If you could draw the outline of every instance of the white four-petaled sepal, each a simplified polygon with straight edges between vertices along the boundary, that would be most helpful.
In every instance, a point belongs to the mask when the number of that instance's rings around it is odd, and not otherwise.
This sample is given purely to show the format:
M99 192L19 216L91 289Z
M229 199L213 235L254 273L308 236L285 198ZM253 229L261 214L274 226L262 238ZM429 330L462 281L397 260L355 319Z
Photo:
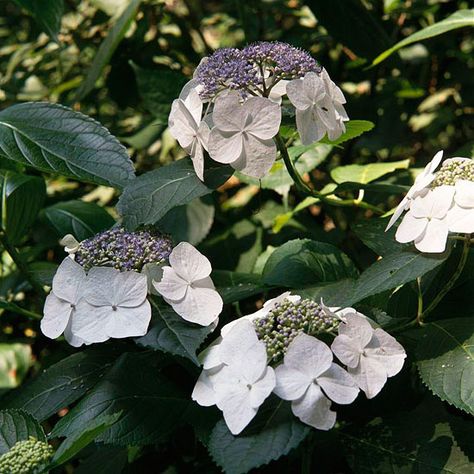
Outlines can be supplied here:
M474 182L465 180L458 180L454 186L455 190L454 203L448 214L448 227L451 232L455 232L469 234L474 233Z
M340 361L348 367L348 372L353 377L360 389L364 391L368 398L373 398L379 393L385 384L388 377L394 376L402 369L406 355L402 346L391 336L380 328L374 329L366 318L358 314L347 315L346 322L339 325L339 334L334 340L331 346L332 351Z
M161 280L155 283L155 288L162 296L167 303L171 305L175 312L188 321L206 326L214 323L222 310L223 304L222 298L216 290L210 276L212 269L209 260L190 244L186 242L181 242L172 251L169 258L170 266L163 267L163 276Z
M257 178L263 178L271 168L276 158L276 146L273 139L278 132L281 120L281 110L279 105L267 98L261 97L252 97L241 103L240 96L236 91L230 91L219 96L216 100L212 117L213 117L214 126L211 131L209 141L209 155L217 162L229 164L235 169L241 171L243 174Z
M330 410L331 403L329 399L341 404L348 404L353 402L357 396L359 390L351 376L342 368L333 363L333 356L328 346L314 337L303 334L299 334L290 344L285 355L283 364L276 368L276 385L274 391L280 398L292 401L292 411L303 422L321 430L327 430L333 427L336 419L336 413Z

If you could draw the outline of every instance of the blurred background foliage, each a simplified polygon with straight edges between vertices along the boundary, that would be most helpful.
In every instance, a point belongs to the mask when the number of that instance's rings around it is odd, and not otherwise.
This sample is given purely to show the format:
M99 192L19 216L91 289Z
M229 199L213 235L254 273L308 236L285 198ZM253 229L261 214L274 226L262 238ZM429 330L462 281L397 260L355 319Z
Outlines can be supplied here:
M371 68L372 61L382 52L412 34L470 6L468 1L460 0L141 0L19 0L0 2L0 109L24 101L47 101L67 105L100 121L127 146L139 174L184 157L184 153L167 131L167 118L172 102L203 57L220 47L240 47L254 41L283 41L307 50L324 66L346 95L349 118L373 121L374 129L340 146L321 145L302 154L302 170L319 190L336 179L333 170L342 165L409 160L400 171L383 176L383 184L410 185L414 171L428 162L437 151L443 148L448 156L474 156L474 41L470 29L459 29L407 46ZM291 192L287 176L276 174L271 181L253 182L234 176L214 195L165 216L162 228L196 243L203 241L200 248L211 258L214 268L258 275L275 247L290 239L306 237L340 246L361 269L377 257L349 230L364 218L373 217L370 210L321 206L317 201L300 204L300 196ZM78 183L60 176L46 176L3 159L0 152L0 188L2 192L2 223L38 281L47 285L64 253L57 240L68 232L81 240L113 225L118 192L111 188ZM71 350L53 342L54 351L37 332L42 303L4 251L2 258L0 285L0 393L19 384L29 371L31 375L64 357ZM397 204L401 193L367 191L365 199L387 211ZM415 293L407 287L392 299L392 314L402 314L416 302ZM190 450L170 444L161 449L171 459L182 456L176 469L185 469L187 456L196 459L195 446ZM317 454L323 473L346 468L320 450ZM203 453L198 472L214 472L212 462ZM254 309L254 301L244 300L237 313ZM288 470L294 465L291 457L279 465ZM164 460L153 472L162 472L167 466ZM377 401L365 416L377 413ZM349 190L347 197L358 197ZM17 216L10 223L7 216Z

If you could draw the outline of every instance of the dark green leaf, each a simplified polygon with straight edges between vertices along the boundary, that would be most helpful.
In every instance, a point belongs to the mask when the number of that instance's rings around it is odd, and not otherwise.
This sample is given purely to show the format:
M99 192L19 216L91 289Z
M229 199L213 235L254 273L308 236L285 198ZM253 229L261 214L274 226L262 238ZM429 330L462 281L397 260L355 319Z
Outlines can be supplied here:
M254 421L243 433L236 437L231 434L223 420L218 422L212 432L208 444L208 449L215 462L222 467L226 474L244 474L253 469L268 463L285 455L300 444L309 432L309 428L301 423L292 415L286 402L279 400L272 403L267 402L267 407L262 408Z
M154 305L154 320L153 325L149 330L145 336L136 339L137 343L142 346L187 358L199 366L199 362L196 356L196 352L211 330L209 327L203 327L186 321L175 313L170 307L162 308Z
M43 31L44 31L53 39L58 43L58 38L57 36L60 30L61 24L61 20L64 10L64 4L63 0L49 0L45 1L37 0L13 0L19 5L29 11Z
M157 367L150 362L150 354L124 354L119 358L111 371L65 416L58 423L52 432L52 436L70 436L92 420L102 414L113 414L121 411L127 413L97 439L102 442L123 445L143 445L150 444L162 439L175 429L180 423L184 412L190 402L189 395L182 394L173 384L162 377L159 373Z
M127 449L122 447L109 446L99 445L94 453L86 458L75 471L75 474L120 474L126 465L128 460Z
M51 462L50 469L62 465L82 450L107 429L111 427L120 417L122 413L118 413L110 415L100 415L96 418L92 420L86 425L81 427L80 431L77 431L63 441L55 453Z
M314 284L335 281L345 278L355 278L358 273L356 268L349 258L337 248L329 244L305 239L297 239L288 242L276 249L269 258L264 268L263 275L263 283L270 285L296 288Z
M142 0L130 0L128 5L111 29L96 54L84 81L83 81L76 94L76 100L80 101L93 89L97 80L100 76L104 68L109 62L114 52L125 35L136 15L137 10Z
M186 158L140 176L127 186L120 198L117 208L123 219L124 224L128 229L133 229L142 224L154 224L159 220L172 208L188 203L194 199L211 193L216 188L222 184L232 175L231 167L215 164L205 171L205 183L201 182L195 173L191 160Z
M416 354L417 363L420 375L423 381L430 389L434 393L442 399L474 416L474 318L470 317L442 320L427 324L418 331L419 335Z
M46 196L46 188L43 178L14 173L9 170L0 175L0 194L2 198L0 202L0 209L2 216L2 226L6 231L9 239L13 244L17 244L20 240L24 238L27 231L35 220L42 206ZM2 211L2 203L6 202L6 209Z
M442 34L455 29L474 26L474 9L466 9L464 10L459 10L448 17L413 34L404 39L382 53L373 60L372 65L376 65L382 62L389 56L398 50L404 47Z
M102 348L98 348L76 353L51 366L35 379L8 394L6 398L2 400L2 406L8 408L20 408L30 413L41 422L61 409L71 404L81 397L96 384L112 365L117 356L117 352Z
M47 441L43 430L39 423L29 414L21 410L0 410L0 455L1 455L9 451L11 447L19 441L27 440L31 436L41 441Z
M28 102L12 106L0 112L0 154L10 159L46 172L58 173L74 179L121 188L134 177L134 168L125 148L102 126L91 118L60 105L41 102Z
M173 100L177 98L182 88L188 79L180 72L164 67L157 69L144 69L133 63L132 64L135 74L140 95L142 97L145 108L159 119L161 123L166 124Z
M293 293L300 295L303 298L311 299L319 303L322 298L326 305L340 307L345 307L350 306L358 299L355 292L356 280L350 279L344 279L336 282L318 285L294 291Z
M94 203L79 201L66 201L51 206L44 209L44 216L57 232L58 237L62 237L67 234L72 234L77 240L81 241L113 226L115 222L111 215L103 208Z
M260 293L268 289L262 282L260 275L219 270L218 270L212 273L212 279L225 304L233 303Z

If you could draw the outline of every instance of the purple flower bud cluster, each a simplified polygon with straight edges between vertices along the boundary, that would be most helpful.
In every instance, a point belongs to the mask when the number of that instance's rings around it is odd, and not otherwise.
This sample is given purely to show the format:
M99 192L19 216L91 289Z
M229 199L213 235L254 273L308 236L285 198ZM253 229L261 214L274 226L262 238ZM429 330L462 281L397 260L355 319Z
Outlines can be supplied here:
M99 233L91 238L81 242L78 249L75 254L75 260L87 270L94 266L110 266L122 271L131 271L129 270L141 271L144 265L151 263L162 263L168 259L173 247L170 238L156 231L148 229L132 232L128 232L122 228L116 228Z
M214 98L218 93L225 89L240 90L244 96L250 91L265 90L264 83L270 76L276 81L283 79L293 79L302 77L308 72L320 72L321 68L315 60L307 52L282 42L258 42L249 45L242 50L234 48L226 48L220 49L204 60L197 69L195 77L203 87L200 93L202 99L207 100Z
M298 334L303 333L313 336L323 333L327 333L337 328L340 324L340 320L332 315L328 315L319 304L311 300L304 299L296 303L286 300L278 304L265 316L253 322L254 323L258 337L265 343L269 360L273 362L280 361L283 357L288 346Z

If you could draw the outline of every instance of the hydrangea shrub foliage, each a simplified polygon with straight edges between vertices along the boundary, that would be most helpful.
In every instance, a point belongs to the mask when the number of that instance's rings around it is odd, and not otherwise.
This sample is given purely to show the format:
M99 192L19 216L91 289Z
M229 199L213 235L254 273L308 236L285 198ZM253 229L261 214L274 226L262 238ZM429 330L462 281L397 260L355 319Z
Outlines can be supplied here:
M253 472L390 473L394 472L471 473L474 468L474 307L473 302L474 164L468 126L462 119L473 110L462 105L472 60L472 40L462 33L473 24L473 9L443 15L442 7L430 7L427 17L440 16L440 22L421 30L412 17L425 14L400 2L386 2L383 18L365 2L245 2L213 7L195 2L79 2L79 8L54 0L42 9L23 0L4 8L28 28L29 43L2 48L4 56L16 51L0 77L0 98L7 100L0 113L0 246L2 257L0 291L0 474L172 472ZM432 56L429 81L411 70L431 53L422 44L402 51L396 67L378 64L399 48L459 28L464 28ZM400 44L391 45L406 20L409 32ZM457 61L456 69L445 72L443 55ZM93 31L104 32L105 40L96 44ZM461 82L448 85L464 66ZM96 25L110 16L108 31ZM95 50L89 69L83 67Z

